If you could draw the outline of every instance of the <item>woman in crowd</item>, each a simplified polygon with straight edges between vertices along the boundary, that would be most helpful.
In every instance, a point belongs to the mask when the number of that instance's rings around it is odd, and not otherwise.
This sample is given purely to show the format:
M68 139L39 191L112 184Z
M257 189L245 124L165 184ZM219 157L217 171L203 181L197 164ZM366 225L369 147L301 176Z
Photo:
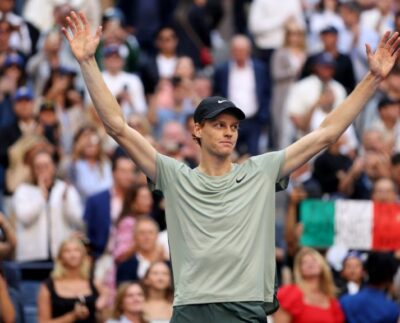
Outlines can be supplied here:
M144 313L146 318L152 323L168 323L172 316L172 308L173 292L171 274L171 269L164 261L158 261L151 264L143 280L144 281L146 301L144 307Z
M285 38L283 47L275 51L272 57L271 72L273 83L273 96L271 108L274 128L273 135L274 145L280 149L291 143L291 133L290 124L285 108L285 101L288 92L291 86L298 78L301 72L307 55L306 51L305 30L300 26L294 23L286 25L285 34Z
M113 182L111 164L103 151L101 141L97 131L94 127L86 126L79 131L75 137L72 155L72 162L70 170L71 178L78 190L83 200L85 200L88 196L112 187Z
M297 323L320 322L329 323L339 323L344 322L344 316L339 304L335 297L335 289L331 272L325 260L316 250L309 248L302 248L296 256L294 266L294 270L295 284L282 287L278 292L278 297L280 304L280 308L274 316L274 323L284 323L288 322Z
M112 319L108 320L107 323L148 323L143 317L143 308L145 299L144 294L143 288L139 283L135 282L126 282L119 286L112 315Z
M72 186L63 181L56 178L56 165L49 150L40 149L33 153L28 162L31 170L32 183L24 183L19 185L16 190L13 197L17 241L16 256L16 261L31 261L55 259L58 251L63 240L68 237L77 230L82 230L83 226L82 215L83 211L79 195L76 189Z
M94 323L100 317L105 305L105 300L104 293L101 287L90 278L91 268L90 262L84 244L76 237L71 237L63 242L60 248L56 262L50 278L41 286L38 297L38 313L39 323L64 322L79 322Z
M121 213L117 221L115 236L115 244L113 252L113 255L116 262L124 261L136 251L133 240L133 235L136 217L144 215L149 215L152 209L153 204L153 200L151 192L147 185L135 185L128 190L125 196Z
M121 212L111 232L111 236L107 252L112 255L112 262L106 272L102 283L109 289L109 303L112 303L116 289L116 268L115 266L131 257L137 250L136 245L134 242L134 230L137 216L149 215L151 211L153 203L152 193L145 183L140 185L135 185L129 188L126 193L124 199Z

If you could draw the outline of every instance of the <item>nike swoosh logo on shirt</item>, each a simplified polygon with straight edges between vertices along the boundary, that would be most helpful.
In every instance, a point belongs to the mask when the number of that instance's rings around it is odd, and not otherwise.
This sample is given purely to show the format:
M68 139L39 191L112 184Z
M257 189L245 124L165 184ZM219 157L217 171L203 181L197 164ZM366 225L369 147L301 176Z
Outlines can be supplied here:
M229 100L218 100L218 102L217 100L218 104L220 104L224 102L227 102Z
M236 183L240 183L246 176L248 174L245 174L241 177L243 178L238 179L240 178L236 178Z

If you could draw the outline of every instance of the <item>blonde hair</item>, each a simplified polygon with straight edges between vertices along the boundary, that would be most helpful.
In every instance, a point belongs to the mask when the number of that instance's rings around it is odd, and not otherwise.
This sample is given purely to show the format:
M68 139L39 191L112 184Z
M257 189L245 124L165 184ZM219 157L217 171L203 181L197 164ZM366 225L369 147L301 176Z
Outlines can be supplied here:
M138 282L130 281L131 282L126 282L122 283L119 285L115 299L114 307L112 313L111 317L114 319L119 319L123 313L123 302L126 294L129 287L135 285L140 287L143 293L143 298L144 296L144 290L142 285ZM143 318L143 314L141 317L141 322L139 323L147 323L147 321Z
M306 50L307 48L306 37L306 33L304 29L300 26L295 23L293 23L286 26L284 36L284 40L283 47L288 47L289 45L289 34L292 32L298 32L303 34L303 41L300 47L302 50Z
M105 153L103 149L102 140L98 130L94 125L89 124L80 128L74 137L73 141L72 156L72 160L75 161L83 158L84 150L86 147L87 142L89 137L92 135L96 136L98 139L98 146L97 161L103 163L107 158Z
M294 278L297 285L301 288L304 286L304 280L301 271L301 263L303 259L306 255L310 255L314 257L317 261L321 267L321 273L319 279L319 286L321 291L328 297L333 298L336 296L336 289L333 281L333 277L330 269L327 263L321 254L314 249L306 247L303 247L297 254L295 258L294 265Z
M79 247L82 253L82 262L79 270L81 278L86 279L90 278L91 267L87 252L85 247L83 243L79 238L75 237L70 237L62 242L58 251L57 257L55 261L54 268L51 273L51 277L54 279L60 279L64 278L66 270L61 260L62 254L67 244L72 243L76 243Z

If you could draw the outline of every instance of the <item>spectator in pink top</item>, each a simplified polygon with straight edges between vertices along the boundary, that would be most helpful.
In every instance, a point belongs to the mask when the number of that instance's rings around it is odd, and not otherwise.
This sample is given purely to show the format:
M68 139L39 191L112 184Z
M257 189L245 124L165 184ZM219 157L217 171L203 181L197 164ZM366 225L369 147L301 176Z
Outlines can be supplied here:
M125 197L121 213L117 221L115 233L115 245L113 251L113 256L116 262L120 262L125 260L131 256L136 250L134 243L133 235L136 219L136 217L143 215L149 215L153 205L153 200L152 195L149 189L146 185L135 185L129 189Z

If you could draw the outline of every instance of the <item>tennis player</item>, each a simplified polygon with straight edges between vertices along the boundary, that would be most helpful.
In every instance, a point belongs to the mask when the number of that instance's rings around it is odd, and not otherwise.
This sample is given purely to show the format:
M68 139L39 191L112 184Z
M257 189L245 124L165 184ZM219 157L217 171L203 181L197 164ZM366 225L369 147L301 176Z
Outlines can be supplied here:
M329 145L335 142L352 122L392 68L399 54L399 33L385 33L375 53L366 45L369 67L369 71L345 101L328 115L319 128L300 139L283 150L252 157L241 165L230 162L237 141L239 124L246 117L241 109L228 99L220 97L206 98L199 104L194 114L195 126L193 136L201 148L201 158L197 168L191 169L182 163L158 153L152 145L136 131L127 125L119 105L108 89L97 66L94 55L101 36L101 26L93 35L84 14L72 12L67 19L68 26L63 31L79 64L86 84L95 107L107 131L124 149L154 184L156 188L163 191L166 202L166 214L175 289L172 323L213 323L266 322L266 315L277 308L274 302L275 248L274 216L275 212L275 184Z

